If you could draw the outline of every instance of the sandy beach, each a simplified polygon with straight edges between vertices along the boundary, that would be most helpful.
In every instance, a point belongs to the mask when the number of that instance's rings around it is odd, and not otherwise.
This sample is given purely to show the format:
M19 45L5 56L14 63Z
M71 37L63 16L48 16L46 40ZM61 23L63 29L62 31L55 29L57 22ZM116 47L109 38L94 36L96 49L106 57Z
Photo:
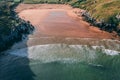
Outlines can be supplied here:
M62 37L69 37L90 38L107 39L114 39L114 37L109 33L104 31L98 30L100 29L89 25L87 22L83 21L81 16L78 16L82 10L76 8L72 8L72 7L68 5L54 4L20 4L16 9L16 11L21 18L27 21L30 21L32 25L34 25L36 30L35 34L31 37L51 36Z

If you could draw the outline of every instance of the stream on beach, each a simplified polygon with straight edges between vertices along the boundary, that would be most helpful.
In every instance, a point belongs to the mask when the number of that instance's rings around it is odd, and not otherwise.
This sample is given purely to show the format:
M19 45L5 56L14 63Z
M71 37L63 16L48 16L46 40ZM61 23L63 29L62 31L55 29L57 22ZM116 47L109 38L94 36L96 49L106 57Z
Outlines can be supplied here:
M66 37L60 38L61 34L64 35L70 33L72 33L66 36L70 36L69 35L75 36L77 33L74 32L73 29L76 31L81 32L77 29L84 29L83 33L86 29L79 27L80 26L74 28L75 25L76 27L76 24L71 25L71 19L73 23L74 22L76 22L70 18L69 17L66 23L64 22L67 20L58 16L63 15L65 14L65 18L66 16L67 18L66 13L54 14L56 13L54 12L51 13L53 14L49 14L49 17L43 21L42 26L43 24L42 30L41 29L36 27L36 29L35 33L22 41L13 45L9 50L2 52L5 54L1 56L0 57L0 80L120 80L120 41L116 40L109 39L105 39L85 38L78 38ZM61 32L62 33L58 32L60 26L56 27L57 23L61 24L63 23L68 25L68 24L72 26L72 28L67 27L69 26L63 26L66 28L63 30L61 28ZM60 23L54 19L55 14L62 22ZM53 36L43 36L51 33L53 35L57 34L57 38ZM71 32L66 33L63 34L64 31L64 30L69 31L71 30ZM39 17L35 17L30 20L38 18L39 21ZM46 22L52 24L52 26L46 23ZM29 14L24 13L28 16L29 16L30 12ZM90 34L85 32L86 34L91 35L93 34ZM42 33L39 32L39 29L41 30ZM57 22L54 24L55 20ZM48 29L48 31L44 30ZM49 31L49 33L45 33ZM53 29L56 28L56 30Z

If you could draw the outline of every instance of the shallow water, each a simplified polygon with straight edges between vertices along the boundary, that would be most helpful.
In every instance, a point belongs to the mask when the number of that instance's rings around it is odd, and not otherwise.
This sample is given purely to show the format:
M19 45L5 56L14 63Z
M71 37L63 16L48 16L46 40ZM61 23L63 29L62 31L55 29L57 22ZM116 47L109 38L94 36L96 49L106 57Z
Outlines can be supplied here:
M55 44L50 44L38 45L34 46L11 50L9 50L5 52L6 54L0 57L0 80L119 80L120 78L120 59L119 50L111 50L110 48L106 49L103 44L103 46L95 46L71 44L60 43ZM114 44L114 46L119 47L116 42L111 40ZM109 42L109 40L104 40L108 42Z

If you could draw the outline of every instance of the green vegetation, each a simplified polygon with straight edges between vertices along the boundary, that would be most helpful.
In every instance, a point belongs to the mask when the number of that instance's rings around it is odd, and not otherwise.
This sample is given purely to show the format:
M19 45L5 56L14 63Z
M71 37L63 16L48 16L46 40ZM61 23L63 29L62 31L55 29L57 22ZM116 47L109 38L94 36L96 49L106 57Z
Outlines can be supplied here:
M109 22L110 17L116 15L120 13L120 7L119 3L120 5L120 0L94 0L90 1L92 0L89 0L85 1L79 4L81 5L79 7L84 9L90 12L91 16L98 19L98 20L103 19L107 22Z

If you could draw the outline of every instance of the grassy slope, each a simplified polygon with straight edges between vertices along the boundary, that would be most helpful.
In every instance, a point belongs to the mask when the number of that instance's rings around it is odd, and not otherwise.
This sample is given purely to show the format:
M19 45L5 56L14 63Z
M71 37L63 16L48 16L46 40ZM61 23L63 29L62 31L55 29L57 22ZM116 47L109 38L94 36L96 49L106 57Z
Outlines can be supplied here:
M90 12L91 16L97 19L97 20L104 19L106 23L107 22L110 22L110 18L114 16L114 17L118 14L120 13L120 0L86 0L88 1L84 1L78 4L79 3L72 3L73 6L82 8Z

